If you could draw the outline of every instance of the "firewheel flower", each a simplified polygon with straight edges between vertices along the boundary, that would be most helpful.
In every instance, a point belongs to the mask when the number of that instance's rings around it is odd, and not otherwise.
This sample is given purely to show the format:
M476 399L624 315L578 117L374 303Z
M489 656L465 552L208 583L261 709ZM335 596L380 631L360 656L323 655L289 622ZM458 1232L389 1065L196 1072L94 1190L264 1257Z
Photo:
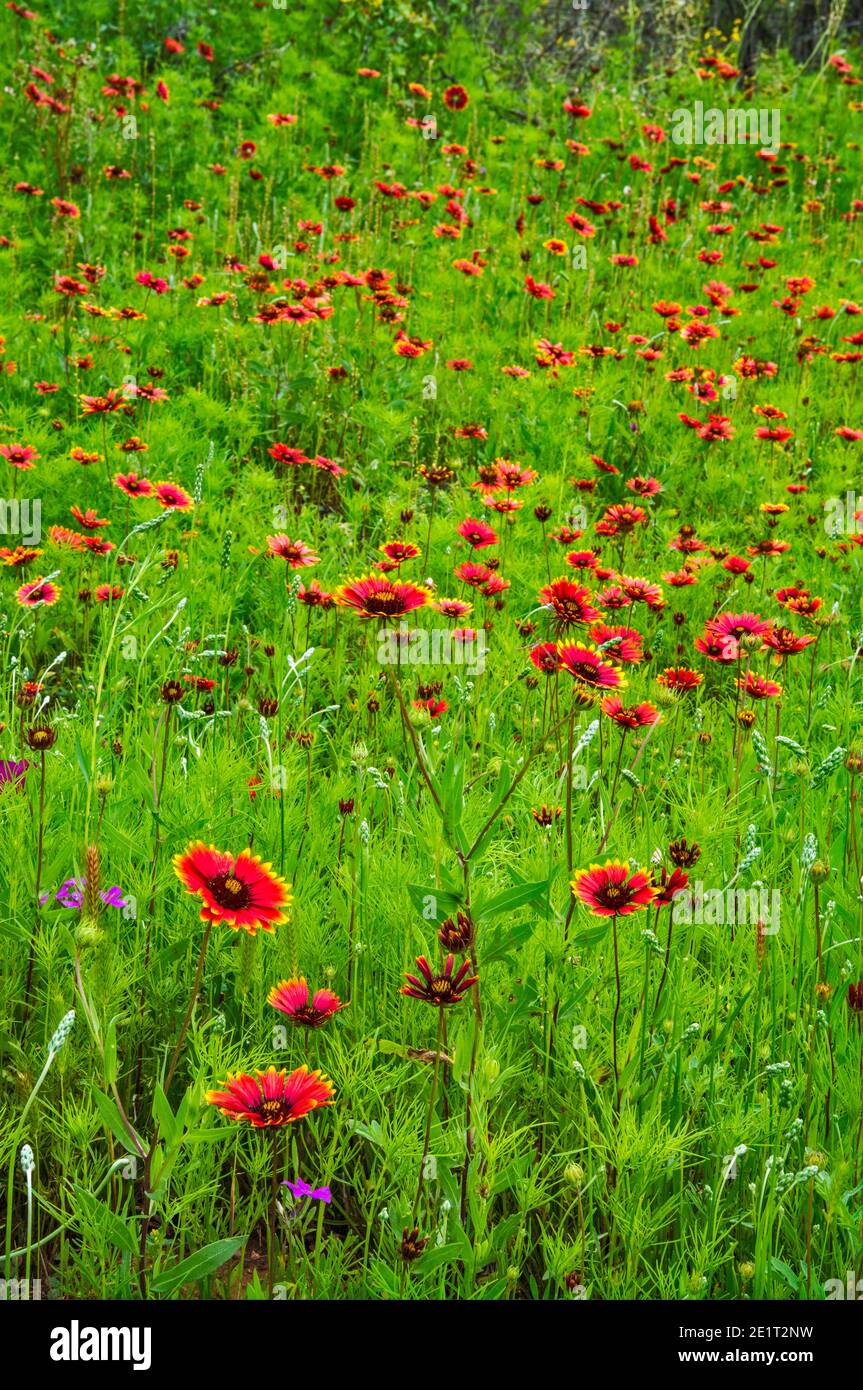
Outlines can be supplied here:
M590 689L606 691L621 688L627 684L619 668L611 662L603 660L596 648L574 643L559 643L558 648L560 669L566 671L581 685Z
M416 963L422 979L406 972L407 984L401 988L400 993L421 1000L439 1008L456 1004L462 1001L468 989L477 983L478 976L469 974L471 967L470 961L464 961L457 972L453 975L454 956L449 954L442 973L435 974L424 956L416 957Z
M209 1090L205 1096L206 1102L217 1107L224 1116L236 1122L262 1128L285 1125L301 1119L317 1108L332 1103L334 1092L331 1082L320 1071L311 1071L304 1065L290 1073L270 1066L266 1072L258 1070L254 1076L242 1073L228 1075L222 1090Z
M264 863L247 849L236 856L196 841L173 860L175 871L189 893L198 895L202 900L200 919L211 923L222 922L233 929L246 931L253 936L257 929L272 931L275 925L286 920L284 911L291 903L290 885L273 872L269 863Z
M284 534L267 536L268 555L283 558L291 569L306 567L319 563L320 557L314 554L309 546L301 540L292 540Z
M363 619L399 617L426 604L430 596L429 590L408 582L394 581L378 576L366 576L348 581L336 591L335 598L338 605L351 608Z
M624 729L633 729L652 726L658 722L661 717L659 711L650 702L642 702L633 707L625 707L621 699L617 696L607 696L601 702L600 708L605 715Z
M314 1028L322 1027L338 1012L348 1006L342 1003L336 994L327 989L319 989L310 997L310 989L305 977L298 979L284 980L271 988L266 1001L275 1008L288 1016L293 1025Z
M16 598L19 604L24 607L52 606L60 599L61 591L55 584L41 577L20 587L16 592Z
M590 910L594 915L615 917L629 915L650 905L659 892L653 883L649 870L643 869L630 870L629 862L607 861L604 866L591 865L589 869L580 870L571 884L574 893Z

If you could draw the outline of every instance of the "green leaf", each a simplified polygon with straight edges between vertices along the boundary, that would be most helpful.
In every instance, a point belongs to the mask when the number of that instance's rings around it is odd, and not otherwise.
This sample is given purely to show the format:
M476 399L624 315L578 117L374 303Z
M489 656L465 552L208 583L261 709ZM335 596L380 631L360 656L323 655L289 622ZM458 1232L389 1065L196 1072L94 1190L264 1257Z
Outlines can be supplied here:
M432 922L438 925L462 906L462 897L455 893L431 885L407 884L408 893L417 911L425 921Z
M169 1295L187 1283L203 1280L234 1256L244 1245L247 1237L218 1240L204 1247L172 1267L160 1271L149 1281L152 1292L161 1295Z
M504 958L513 950L524 944L531 936L535 928L535 922L528 920L516 924L507 929L501 929L497 931L487 944L482 945L480 951L480 963L483 968L495 961Z
M78 1184L73 1183L82 1210L75 1215L80 1225L84 1217L84 1224L103 1234L110 1244L134 1256L138 1254L138 1241L134 1231L115 1213L103 1202Z
M161 1136L169 1147L176 1145L182 1135L182 1126L178 1126L177 1121L161 1086L157 1082L153 1099L153 1115L158 1124Z
M513 912L522 907L531 904L541 911L545 910L550 879L515 884L485 901L481 899L474 903L474 916L478 921Z
M118 1107L112 1099L99 1090L94 1088L91 1093L103 1124L114 1136L128 1153L138 1156L138 1151L124 1125Z

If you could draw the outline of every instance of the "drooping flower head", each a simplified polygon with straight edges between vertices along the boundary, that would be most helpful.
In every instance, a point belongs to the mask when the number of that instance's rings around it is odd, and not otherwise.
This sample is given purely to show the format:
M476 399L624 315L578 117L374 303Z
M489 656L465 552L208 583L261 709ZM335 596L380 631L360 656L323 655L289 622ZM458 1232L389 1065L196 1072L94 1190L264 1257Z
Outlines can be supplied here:
M258 1128L281 1126L297 1121L317 1108L332 1103L334 1092L331 1082L320 1071L311 1071L305 1064L291 1073L270 1066L266 1072L258 1070L254 1076L242 1073L234 1075L229 1073L222 1090L209 1090L205 1096L206 1102L217 1107L222 1114L231 1120Z
M175 871L188 892L199 896L202 901L200 916L202 920L214 923L221 922L236 930L244 930L253 936L257 929L272 931L275 925L286 920L284 911L291 903L290 885L273 872L269 863L264 863L246 848L237 856L197 842L189 845L184 853L176 856L173 861Z
M336 994L327 989L320 989L310 997L310 989L305 977L298 979L284 980L271 988L267 998L268 1003L288 1017L293 1025L311 1028L321 1027L347 1005L341 1002Z

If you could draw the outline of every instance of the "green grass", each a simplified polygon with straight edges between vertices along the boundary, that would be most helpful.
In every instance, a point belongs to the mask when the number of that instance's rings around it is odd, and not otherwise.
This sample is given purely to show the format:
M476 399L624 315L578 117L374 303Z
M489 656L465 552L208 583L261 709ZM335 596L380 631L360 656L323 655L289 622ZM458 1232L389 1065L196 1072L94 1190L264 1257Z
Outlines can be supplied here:
M5 468L7 498L42 500L42 556L3 571L3 758L30 758L24 794L0 787L0 1147L7 1278L39 1277L54 1297L633 1299L815 1298L861 1263L861 1030L848 987L861 978L859 791L861 552L828 509L857 485L860 443L836 436L838 426L861 427L858 364L839 360L863 320L841 306L862 299L857 88L779 56L763 64L753 96L685 65L632 78L628 52L614 52L578 91L593 115L571 120L555 85L507 89L482 46L463 31L346 6L220 13L217 34L201 11L67 3L49 17L65 57L37 23L4 12L2 117L10 153L1 192L0 441L38 450L32 470ZM562 673L547 687L527 652L555 634L538 595L572 548L601 546L601 565L661 584L667 606L607 613L643 633L646 660L629 668L625 702L653 701L664 717L650 735L620 732ZM305 610L296 589L314 577L328 591L367 572L393 538L419 548L399 577L469 598L489 643L485 669L380 664L377 631L346 608ZM609 858L658 869L681 835L702 848L691 878L712 889L765 887L780 894L779 932L760 938L757 923L670 922L668 906L620 918L616 1080L614 933L572 896L574 872ZM235 855L249 846L292 884L291 920L254 937L214 925L188 1030L183 1032L204 926L171 861L197 838ZM336 1086L335 1104L272 1134L233 1125L203 1099L229 1072L319 1066ZM740 665L783 684L782 698L756 702L752 728L735 721L735 667L702 658L692 644L716 611L757 613L819 640L779 670L756 645ZM783 147L771 169L752 148L651 145L641 129L695 103L781 109ZM398 992L417 954L438 960L437 927L460 910L473 916L479 986L445 1016ZM285 1030L266 998L272 984L299 973L350 1003L322 1030ZM697 307L712 279L730 287L708 316L719 336L688 347L650 307L660 299ZM473 483L500 456L536 472L511 518L489 510ZM103 891L116 884L130 907L77 911L37 899L86 871L88 849ZM260 304L300 299L285 278L321 288L333 314L304 324L254 322ZM184 513L125 498L109 479L130 469L183 488L195 505ZM101 417L82 415L81 400L127 382L159 385L169 399ZM448 203L382 196L375 181L413 191L458 188L469 219L458 240L434 235ZM71 505L109 519L107 556L58 547L48 527L80 528ZM719 554L690 587L663 581L685 558L668 546L684 525ZM496 599L468 592L452 570L493 554L510 587ZM339 462L346 476L278 466L267 451L277 441ZM298 572L263 554L273 533L304 540L321 562ZM642 504L648 517L629 537L593 531L608 505ZM272 1174L331 1188L332 1202L270 1201ZM717 561L771 537L791 548L733 577ZM488 519L501 544L472 556L455 529L466 516ZM754 405L778 407L794 434L786 444L759 442ZM57 604L26 609L15 591L41 574L61 586ZM106 271L85 296L59 296L53 282L91 263ZM678 418L728 415L735 437L708 444ZM789 614L774 593L795 584L824 600L814 618ZM386 270L392 305L330 276ZM702 673L699 689L677 698L655 679L674 664ZM187 674L216 681L167 710L162 685ZM439 683L449 709L435 719L411 708L419 685ZM668 371L702 367L718 399L701 402ZM131 74L147 89L129 102L101 94L108 73ZM285 259L263 291L244 281L261 253ZM543 337L576 355L555 374L535 362ZM779 310L789 276L815 281L791 316ZM771 379L747 380L735 365L744 354L777 364ZM414 1263L402 1259L402 1231L415 1225L429 1245ZM56 114L22 95L29 79L71 108ZM57 735L46 755L27 748L27 730L46 721ZM398 329L432 346L414 361L393 352ZM663 491L644 500L624 485L637 475L658 478ZM471 94L465 111L447 111L441 94L455 82ZM436 464L456 475L432 494L419 470ZM583 242L564 219L576 208L598 228ZM425 630L456 625L424 608L408 619ZM585 536L566 546L549 536L573 517ZM103 583L123 589L114 603L80 598ZM134 281L142 270L171 282L160 296ZM190 232L185 260L167 254L176 228ZM553 286L553 300L526 295L525 275ZM48 1044L69 1009L75 1026L56 1052ZM543 804L563 814L546 830L530 814ZM53 196L76 203L80 218L54 216ZM32 1201L18 1155L33 1146ZM124 139L118 103L136 118L136 138ZM182 35L184 55L163 54L165 33ZM767 244L749 235L765 223L782 228ZM437 119L436 141L405 120ZM90 316L85 303L144 317ZM452 268L477 253L480 277ZM576 198L620 204L604 216ZM788 504L775 526L761 506ZM668 240L647 241L652 214ZM135 434L148 452L118 451Z

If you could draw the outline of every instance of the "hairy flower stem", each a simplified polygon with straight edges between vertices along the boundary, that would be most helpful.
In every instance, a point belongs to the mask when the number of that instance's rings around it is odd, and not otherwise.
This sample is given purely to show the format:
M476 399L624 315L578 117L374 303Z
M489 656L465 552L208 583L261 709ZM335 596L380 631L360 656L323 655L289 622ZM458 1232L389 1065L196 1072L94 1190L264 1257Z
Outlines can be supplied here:
M267 1236L268 1260L268 1291L271 1300L273 1296L275 1283L277 1254L276 1227L279 1163L279 1127L274 1127L271 1132L272 1142L271 1184Z
M424 1186L426 1162L429 1153L431 1129L437 1092L443 1025L444 1010L441 1006L438 1010L438 1020L432 1081L421 1157L419 1169L417 1189L411 1213L410 1226L417 1225L417 1216Z
M151 887L147 918L142 979L139 1001L139 1014L141 1033L138 1049L133 1097L133 1114L141 1091L144 1047L143 1026L146 1003L146 988L150 963L152 926L156 905L156 886L161 845L161 827L160 810L166 772L170 726L173 706L167 705L165 713L161 751L161 767L157 784L155 757L151 769L153 785L153 812L155 831L151 869Z
M36 876L35 889L36 911L34 926L30 944L24 998L24 1011L22 1021L22 1031L26 1031L30 1013L32 980L35 963L40 917L39 897L40 893L43 861L44 830L45 778L45 751L40 752L40 781Z
M612 1041L613 1065L615 1080L615 1114L619 1114L621 1094L619 1079L618 1057L617 1050L617 1036L618 1020L621 1003L621 987L618 944L617 913L613 917L613 938L616 992L615 1005L612 1022Z
M212 929L212 922L208 921L205 928L200 949L195 975L187 1008L180 1032L165 1078L163 1089L167 1094L177 1066L188 1028L197 999L207 953L208 945Z

